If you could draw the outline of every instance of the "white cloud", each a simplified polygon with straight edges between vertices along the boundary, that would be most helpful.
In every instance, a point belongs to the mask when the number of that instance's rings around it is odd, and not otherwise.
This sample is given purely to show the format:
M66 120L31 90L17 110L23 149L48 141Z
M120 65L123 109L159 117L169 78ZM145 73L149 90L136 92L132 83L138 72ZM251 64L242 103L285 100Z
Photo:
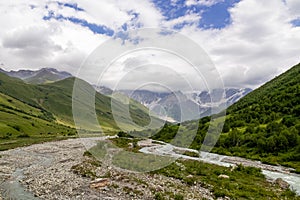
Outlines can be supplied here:
M286 4L289 10L293 16L294 17L300 17L300 1L298 0L286 0Z
M187 6L196 5L198 5L211 6L221 2L224 2L224 0L187 0L186 3Z
M164 21L163 23L163 27L169 29L173 29L175 25L177 25L184 24L190 26L190 24L197 24L201 18L200 12L199 14L191 13L193 14L189 14L173 19L168 21Z
M47 21L43 20L43 16L47 16L50 9L57 15L62 15L66 17L73 17L97 24L106 26L118 32L123 24L127 23L129 28L135 28L140 25L144 27L165 27L172 28L175 24L188 23L180 32L199 43L210 56L221 74L227 86L233 86L242 87L246 86L255 87L261 84L299 62L300 27L293 27L289 22L300 17L300 0L286 0L286 4L280 0L270 0L266 1L256 0L243 0L230 9L232 24L221 30L213 29L203 30L196 26L196 22L201 19L201 13L193 14L187 14L167 22L154 4L147 0L105 0L97 1L75 0L62 2L76 3L86 11L77 11L71 8L58 5L55 1L26 0L13 0L0 2L0 63L4 63L6 69L52 67L69 71L73 73L85 58L98 46L111 37L105 35L95 34L88 28L65 20L58 20L52 19ZM202 5L211 6L224 0L187 0L186 5ZM170 66L178 64L177 59L167 59ZM121 75L114 70L111 79ZM134 21L130 21L134 16L133 12L138 14ZM35 5L34 10L29 5ZM125 63L119 63L121 67ZM176 4L175 0L171 3Z
M216 66L220 72L227 86L251 87L255 87L262 84L295 64L299 62L300 28L292 26L289 22L291 15L287 6L280 1L274 0L267 1L251 0L243 0L234 7L230 9L232 20L232 24L224 29L220 30L199 30L194 27L188 27L181 31L196 41L206 50L213 60Z

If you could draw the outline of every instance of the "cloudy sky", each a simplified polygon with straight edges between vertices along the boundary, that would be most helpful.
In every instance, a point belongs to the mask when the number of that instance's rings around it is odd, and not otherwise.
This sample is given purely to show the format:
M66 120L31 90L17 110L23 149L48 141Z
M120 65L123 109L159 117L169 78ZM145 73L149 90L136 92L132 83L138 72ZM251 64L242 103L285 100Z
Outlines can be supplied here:
M0 1L0 61L1 67L7 70L24 69L38 69L42 67L52 67L76 74L80 65L96 48L107 40L116 39L126 40L124 31L143 28L164 28L176 31L188 37L201 46L213 62L222 77L226 87L250 87L254 88L300 62L300 0L294 0L161 0L70 0L65 1L29 0ZM120 59L116 66L126 66L130 63L135 63L143 61L145 55L134 54L125 59ZM170 66L184 67L179 65L180 61L167 57ZM120 74L117 69L113 69L116 73Z

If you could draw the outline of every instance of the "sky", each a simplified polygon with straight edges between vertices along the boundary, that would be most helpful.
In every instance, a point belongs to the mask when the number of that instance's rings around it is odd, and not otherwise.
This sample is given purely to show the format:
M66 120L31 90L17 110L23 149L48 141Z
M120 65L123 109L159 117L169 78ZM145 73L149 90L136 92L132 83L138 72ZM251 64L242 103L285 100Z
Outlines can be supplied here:
M96 0L68 0L64 1L32 0L11 0L0 2L0 67L6 70L29 69L38 69L44 67L51 67L70 72L75 75L81 66L95 49L107 41L113 40L125 42L130 39L126 33L128 31L146 28L156 28L172 30L187 37L199 45L207 54L220 74L226 87L246 87L255 88L300 62L300 0L269 0L265 1L257 0ZM103 83L111 87L115 81L128 72L128 63L143 63L150 58L148 54L130 54L118 60L115 67L110 70L109 79ZM188 70L186 66L175 58L159 53L151 52L151 56L155 54L157 64L163 63L173 68ZM137 77L159 68L152 64L147 67L139 70ZM91 74L85 74L84 78L93 83L98 79ZM176 76L172 77L171 72L167 79L179 88ZM139 84L130 78L131 83L123 87L130 87ZM178 47L185 45L179 42Z

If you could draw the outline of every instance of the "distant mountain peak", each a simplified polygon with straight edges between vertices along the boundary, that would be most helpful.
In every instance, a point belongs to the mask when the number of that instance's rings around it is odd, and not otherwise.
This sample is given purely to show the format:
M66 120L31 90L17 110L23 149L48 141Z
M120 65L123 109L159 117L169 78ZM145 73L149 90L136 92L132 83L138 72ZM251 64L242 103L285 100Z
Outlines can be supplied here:
M31 70L23 69L15 71L14 70L8 71L6 71L2 69L0 69L0 72L7 74L9 76L21 79L26 82L36 84L41 84L45 83L54 82L67 78L72 77L72 74L69 73L64 71L60 71L54 68L42 68L38 70Z
M177 121L177 122L195 119L209 115L215 113L211 113L214 107L218 106L221 104L226 104L226 106L229 106L236 102L247 94L253 90L249 88L227 88L223 89L215 89L211 91L202 90L204 91L186 92L179 91L169 92L158 92L146 90L123 90L117 91L133 99L147 107L154 112L163 119L168 119L168 121ZM111 95L114 91L104 86L94 86L96 90L103 94L107 95ZM189 113L189 116L181 116L180 105L183 105L184 109ZM166 111L162 113L159 108L162 108ZM225 100L220 103L220 99ZM199 116L199 111L202 116Z

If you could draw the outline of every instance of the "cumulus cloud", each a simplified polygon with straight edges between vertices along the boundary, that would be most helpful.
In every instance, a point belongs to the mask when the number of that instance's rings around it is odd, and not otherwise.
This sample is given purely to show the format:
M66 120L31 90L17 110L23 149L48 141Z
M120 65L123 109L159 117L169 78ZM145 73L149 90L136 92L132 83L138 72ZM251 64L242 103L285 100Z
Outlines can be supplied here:
M6 48L13 50L19 51L18 55L31 56L32 58L37 57L47 57L58 51L62 51L62 47L58 45L50 38L53 33L51 30L49 33L49 29L45 27L32 26L32 27L21 28L8 33L6 35L3 39L3 47Z
M254 0L244 0L226 7L230 15L230 22L224 27L217 29L200 27L199 23L203 17L200 8L205 7L206 10L215 5L228 2L224 0L188 0L184 2L186 11L181 13L180 7L172 19L166 19L162 9L158 5L149 0L114 0L88 1L82 0L46 1L34 0L30 1L18 0L0 2L0 62L5 69L53 67L74 73L89 54L106 41L112 38L126 40L129 36L120 31L148 27L162 27L176 30L198 43L209 55L222 77L226 86L231 87L256 87L286 70L299 61L300 27L293 25L291 21L300 19L300 4L298 0L270 0L266 1ZM191 75L180 61L167 55L157 54L153 58L149 55L132 55L118 62L115 67L108 73L107 84L111 84L134 66L149 60L154 59L157 64L163 64L178 69L185 75ZM143 74L141 69L134 74L139 78L144 74L155 76L157 80L162 79L163 75L154 73L146 67ZM113 36L92 30L106 26L113 31ZM176 78L172 79L170 74L168 78L173 85L180 88L176 82ZM85 77L93 77L93 69L86 72ZM176 0L171 0L170 5L179 5ZM97 76L88 81L97 82ZM130 83L134 84L134 79L130 77ZM193 9L199 9L195 13ZM68 2L68 6L63 5Z
M300 39L300 31L299 27L293 27L290 23L291 14L289 7L280 1L274 0L267 1L251 0L243 0L230 9L232 24L225 28L220 30L199 30L194 27L187 27L181 31L197 41L208 52L222 76L226 86L235 87L256 87L260 85L286 70L290 67L299 62L298 46Z
M285 1L288 8L291 13L294 17L300 17L300 1L296 0L287 0Z

